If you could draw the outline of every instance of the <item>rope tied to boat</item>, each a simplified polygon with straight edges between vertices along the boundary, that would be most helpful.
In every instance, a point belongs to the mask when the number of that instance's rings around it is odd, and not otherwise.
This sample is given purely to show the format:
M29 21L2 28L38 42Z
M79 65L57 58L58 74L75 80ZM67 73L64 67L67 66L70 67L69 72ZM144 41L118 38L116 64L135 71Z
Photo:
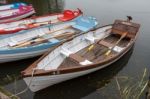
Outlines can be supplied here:
M34 77L34 74L37 69L38 68L33 68L31 78L29 82L29 85L23 90L17 93L10 96L10 98L15 97L13 96L17 96L26 92L27 90L28 92L29 87L30 87Z

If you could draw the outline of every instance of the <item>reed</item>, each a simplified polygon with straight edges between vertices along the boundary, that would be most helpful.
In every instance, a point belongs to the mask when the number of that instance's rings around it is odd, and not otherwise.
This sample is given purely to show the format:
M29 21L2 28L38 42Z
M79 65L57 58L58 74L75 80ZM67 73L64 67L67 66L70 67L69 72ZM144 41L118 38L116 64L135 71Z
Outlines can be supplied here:
M142 96L144 92L147 87L148 83L147 76L148 76L148 72L147 69L144 69L143 75L141 76L139 81L135 81L135 79L133 78L125 77L121 78L123 77L115 77L116 82L118 91L119 91L120 97L120 99L141 99L141 95ZM127 82L126 83L125 85L121 85L121 79L123 79Z
M150 76L149 78L148 85L148 89L146 99L150 99Z

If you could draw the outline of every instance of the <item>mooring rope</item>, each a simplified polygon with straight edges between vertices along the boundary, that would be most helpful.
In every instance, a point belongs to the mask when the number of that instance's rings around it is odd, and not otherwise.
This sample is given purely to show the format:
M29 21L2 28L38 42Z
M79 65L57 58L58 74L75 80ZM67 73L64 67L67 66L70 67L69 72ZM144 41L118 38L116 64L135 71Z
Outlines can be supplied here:
M34 77L34 74L37 68L33 68L32 74L31 77L29 84L25 89L20 92L17 93L10 96L9 97L11 98L15 96L17 96L21 94L26 92L26 90L27 92L31 84Z

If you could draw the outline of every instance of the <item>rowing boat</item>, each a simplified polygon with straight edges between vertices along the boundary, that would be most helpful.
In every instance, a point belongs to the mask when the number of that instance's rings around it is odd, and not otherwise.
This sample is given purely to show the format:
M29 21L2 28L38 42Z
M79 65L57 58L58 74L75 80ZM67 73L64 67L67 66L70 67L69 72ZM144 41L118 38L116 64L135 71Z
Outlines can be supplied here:
M19 3L14 3L5 5L1 5L0 7L0 11L4 10L13 9L17 9L21 6L26 6L28 4L21 2L17 2Z
M81 16L71 21L65 22L60 24L50 25L50 24L28 30L18 32L18 33L6 36L0 38L0 63L13 61L23 59L37 56L42 54L48 50L48 48L49 48L65 41L69 39L69 38L84 32L88 31L93 28L97 25L97 22L95 18L91 17L85 17Z
M21 20L19 19L25 18L29 16L30 16L35 13L35 12L34 8L30 5L26 5L28 6L20 6L20 7L15 9L1 10L0 13L0 23L8 22L16 20Z
M74 11L70 10L65 10L61 13L53 14L46 15L44 16L34 17L30 18L17 21L16 21L5 23L0 24L0 34L10 34L15 33L22 30L25 30L37 27L48 24L52 24L56 23L69 21L81 15L82 15L82 11L78 9L79 10Z
M27 85L30 90L34 92L38 91L52 85L71 79L88 74L101 69L110 65L118 60L131 49L134 44L137 37L140 26L139 24L128 21L121 20L117 20L111 25L103 26L94 30L80 35L50 50L38 60L35 62L22 72L22 74L23 78Z

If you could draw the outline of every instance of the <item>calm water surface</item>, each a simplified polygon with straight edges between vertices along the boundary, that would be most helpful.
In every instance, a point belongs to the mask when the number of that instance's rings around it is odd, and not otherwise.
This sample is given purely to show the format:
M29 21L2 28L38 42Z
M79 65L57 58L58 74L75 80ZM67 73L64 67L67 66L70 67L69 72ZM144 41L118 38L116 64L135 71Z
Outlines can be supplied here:
M32 3L35 8L37 12L37 15L41 15L49 13L59 12L65 9L74 9L79 8L83 11L85 15L90 16L94 16L99 20L100 26L105 25L111 23L116 19L126 19L126 15L131 15L134 20L132 20L141 24L140 34L137 40L135 45L129 53L128 53L122 58L117 62L104 69L88 75L75 79L61 83L45 89L36 93L33 93L29 91L21 95L20 94L21 99L81 99L79 98L86 99L119 99L119 94L115 80L115 76L123 76L130 77L134 78L133 82L138 81L146 67L149 72L150 60L150 30L149 26L150 20L150 0L23 0L29 3ZM0 72L0 84L10 91L16 93L24 89L26 86L24 82L20 77L20 71L24 70L28 66L38 58L29 59L10 63L0 64L1 67ZM14 2L18 0L8 0L10 2Z

